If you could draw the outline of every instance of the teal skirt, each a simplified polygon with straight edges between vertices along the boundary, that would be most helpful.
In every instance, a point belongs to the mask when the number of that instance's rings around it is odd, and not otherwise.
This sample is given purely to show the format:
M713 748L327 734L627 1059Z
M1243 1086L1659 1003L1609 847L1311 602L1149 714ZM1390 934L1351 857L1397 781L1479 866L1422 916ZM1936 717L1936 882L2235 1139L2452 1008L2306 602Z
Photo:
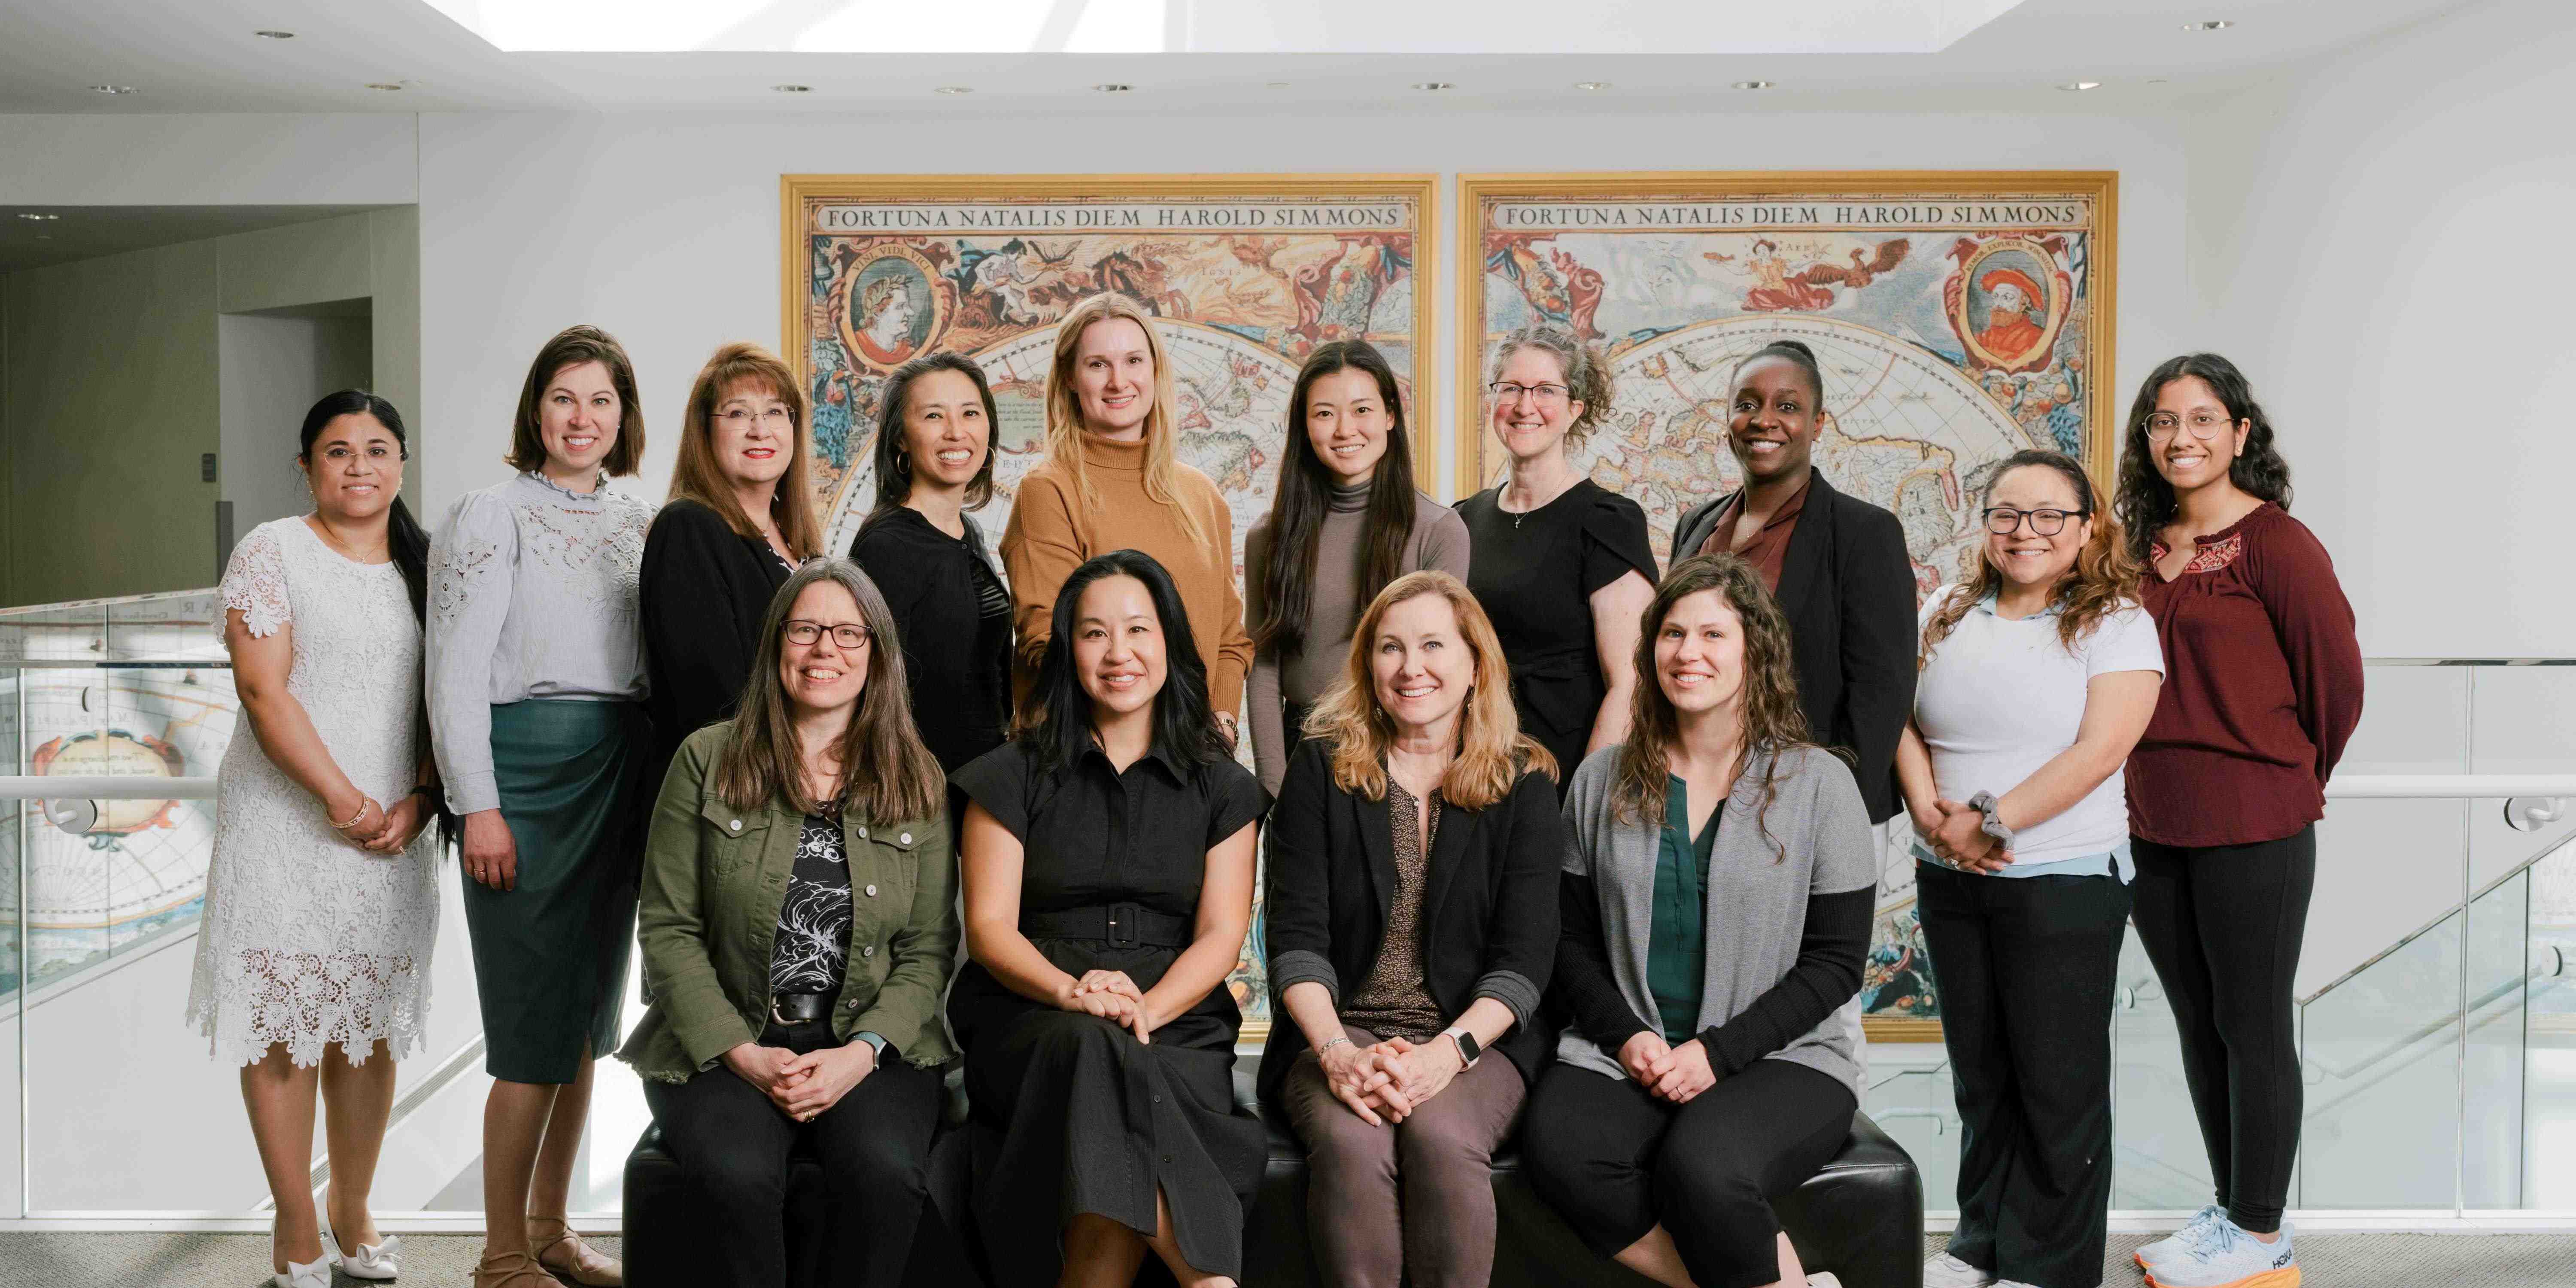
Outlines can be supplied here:
M534 1085L573 1082L586 1055L607 1055L617 1047L628 958L634 935L647 793L644 779L654 755L650 723L640 703L540 698L491 707L491 739L500 809L517 848L515 887L501 891L464 877L464 905L487 1044L486 1071L497 1079Z

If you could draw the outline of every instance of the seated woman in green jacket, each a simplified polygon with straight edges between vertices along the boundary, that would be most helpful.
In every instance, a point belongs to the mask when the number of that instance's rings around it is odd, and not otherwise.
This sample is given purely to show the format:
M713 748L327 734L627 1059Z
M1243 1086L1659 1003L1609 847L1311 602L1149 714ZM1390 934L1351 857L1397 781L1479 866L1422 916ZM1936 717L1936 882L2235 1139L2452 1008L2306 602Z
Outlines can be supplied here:
M806 1138L832 1189L834 1266L845 1284L892 1285L900 1282L925 1193L925 1161L940 1105L939 1065L954 1054L937 1016L956 958L955 866L940 769L916 731L894 628L882 595L852 562L811 560L773 597L739 713L684 740L656 804L642 885L639 929L651 1007L619 1055L637 1069L666 1147L694 1183L727 1266L726 1285L777 1288L787 1277L781 1215L790 1150Z

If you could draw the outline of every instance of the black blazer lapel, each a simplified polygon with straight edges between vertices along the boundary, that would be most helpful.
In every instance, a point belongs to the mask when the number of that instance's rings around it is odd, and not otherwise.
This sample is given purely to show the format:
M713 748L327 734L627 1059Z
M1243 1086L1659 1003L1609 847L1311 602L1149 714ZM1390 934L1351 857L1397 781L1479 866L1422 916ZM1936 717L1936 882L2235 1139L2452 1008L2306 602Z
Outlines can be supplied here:
M1354 793L1341 793L1352 807L1354 824L1359 834L1378 919L1378 934L1382 935L1391 915L1393 895L1397 884L1391 849L1391 811L1387 799L1371 801Z
M1449 806L1444 803L1441 809L1441 822L1426 860L1425 893L1420 932L1426 949L1436 941L1435 928L1447 895L1463 874L1476 850L1477 836L1485 811L1470 811Z
M1809 488L1785 552L1776 597L1794 634L1804 620L1805 611L1814 600L1830 565L1833 513L1839 494L1827 483L1820 470L1812 471Z

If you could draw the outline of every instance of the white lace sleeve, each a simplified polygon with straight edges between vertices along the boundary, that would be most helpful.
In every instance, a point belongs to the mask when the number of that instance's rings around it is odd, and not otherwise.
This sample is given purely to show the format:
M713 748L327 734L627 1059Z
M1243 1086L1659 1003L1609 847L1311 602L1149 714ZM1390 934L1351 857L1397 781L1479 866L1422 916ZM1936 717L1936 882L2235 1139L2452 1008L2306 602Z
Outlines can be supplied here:
M272 526L263 524L244 536L235 546L218 589L225 610L241 612L245 629L254 637L267 637L290 623L291 615L283 548Z
M498 807L489 736L492 671L511 603L517 531L505 501L485 491L461 497L433 540L429 563L429 618L426 635L425 695L434 751L452 810L462 814Z

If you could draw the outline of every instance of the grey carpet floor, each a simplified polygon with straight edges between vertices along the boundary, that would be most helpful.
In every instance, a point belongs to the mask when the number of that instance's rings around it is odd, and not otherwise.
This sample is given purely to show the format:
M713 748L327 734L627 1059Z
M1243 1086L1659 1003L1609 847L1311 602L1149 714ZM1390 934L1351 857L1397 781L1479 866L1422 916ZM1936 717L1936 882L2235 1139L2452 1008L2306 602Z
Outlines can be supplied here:
M2306 1288L2576 1288L2576 1235L2318 1235L2300 1239L2299 1256ZM267 1236L254 1234L26 1233L0 1233L0 1288L258 1288L267 1282ZM416 1288L465 1288L480 1245L479 1235L405 1235L401 1284ZM2142 1283L2129 1252L2151 1236L2114 1234L2103 1281L2107 1288L2131 1288ZM594 1239L595 1245L614 1253L616 1238ZM1927 1255L1943 1245L1937 1236L1927 1241ZM338 1288L353 1288L356 1282L342 1277Z

